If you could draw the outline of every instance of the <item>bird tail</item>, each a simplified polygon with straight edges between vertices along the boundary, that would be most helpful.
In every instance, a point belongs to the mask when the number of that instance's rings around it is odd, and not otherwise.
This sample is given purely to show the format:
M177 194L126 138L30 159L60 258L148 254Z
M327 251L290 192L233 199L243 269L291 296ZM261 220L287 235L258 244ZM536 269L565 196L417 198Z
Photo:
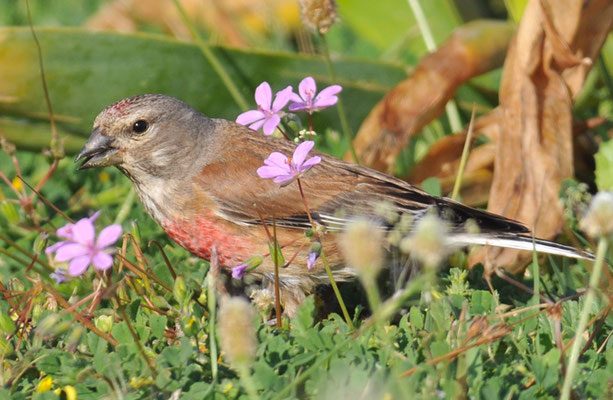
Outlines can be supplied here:
M577 259L594 260L595 258L594 254L590 252L577 249L573 247L545 240L522 235L506 233L490 233L474 234L462 233L451 235L448 239L452 244L456 244L460 246L477 245L487 245L521 250L534 251Z

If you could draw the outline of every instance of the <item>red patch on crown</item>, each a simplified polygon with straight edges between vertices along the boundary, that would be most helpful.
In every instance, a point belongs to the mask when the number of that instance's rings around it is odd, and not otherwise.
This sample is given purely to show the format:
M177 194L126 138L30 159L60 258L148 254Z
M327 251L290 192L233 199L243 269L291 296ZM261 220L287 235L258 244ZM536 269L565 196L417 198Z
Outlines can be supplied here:
M126 114L125 108L129 105L135 102L135 98L127 98L122 100L121 100L114 103L108 107L109 110L118 115L123 116Z
M199 217L194 221L185 221L169 222L165 223L163 227L167 234L175 241L191 253L203 259L210 260L211 256L211 251L214 245L217 250L219 261L222 266L231 267L252 255L248 250L248 243L241 241L239 237L228 232L220 223L215 221L215 217L211 216Z

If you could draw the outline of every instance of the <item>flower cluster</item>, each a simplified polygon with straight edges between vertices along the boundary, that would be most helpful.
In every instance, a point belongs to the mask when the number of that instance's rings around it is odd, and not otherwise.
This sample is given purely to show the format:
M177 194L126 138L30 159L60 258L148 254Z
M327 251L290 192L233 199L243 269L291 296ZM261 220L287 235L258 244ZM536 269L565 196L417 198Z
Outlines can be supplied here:
M272 90L268 82L264 82L257 87L255 93L255 100L258 107L257 109L244 112L237 117L236 122L242 125L248 126L255 131L262 128L264 135L271 135L275 130L281 121L281 119L285 114L283 110L290 101L289 111L294 112L301 111L305 111L311 114L334 105L339 101L337 96L343 88L339 85L334 85L327 87L317 94L317 88L315 80L311 77L306 77L300 83L298 89L298 94L294 93L292 87L288 86L284 89L276 93L273 101L272 94Z
M112 251L113 253L112 245L118 240L122 233L122 229L120 225L115 224L105 227L96 238L96 234L94 224L100 213L98 212L91 217L82 219L74 223L67 224L56 231L57 236L66 240L61 241L49 247L44 251L48 254L55 253L54 260L61 263L69 262L67 270L60 268L50 275L60 283L66 280L66 272L72 277L78 276L84 273L90 264L97 270L105 270L111 267L113 262Z

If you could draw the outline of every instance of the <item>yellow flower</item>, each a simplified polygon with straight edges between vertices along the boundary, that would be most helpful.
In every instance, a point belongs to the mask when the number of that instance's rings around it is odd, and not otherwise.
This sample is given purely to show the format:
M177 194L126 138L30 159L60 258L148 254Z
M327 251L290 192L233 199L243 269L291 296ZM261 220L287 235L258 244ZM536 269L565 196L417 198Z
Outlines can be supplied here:
M42 379L38 385L37 389L37 393L39 393L47 391L51 389L53 381L51 376L46 376L46 377Z
M60 398L68 400L77 400L77 394L76 390L73 386L67 385L60 389L57 389L53 392L57 395L61 397Z

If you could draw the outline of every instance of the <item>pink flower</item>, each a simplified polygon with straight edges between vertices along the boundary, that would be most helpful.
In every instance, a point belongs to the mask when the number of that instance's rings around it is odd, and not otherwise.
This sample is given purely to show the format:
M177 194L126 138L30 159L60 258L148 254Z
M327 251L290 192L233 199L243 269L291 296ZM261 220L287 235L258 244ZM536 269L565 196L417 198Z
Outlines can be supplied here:
M236 120L237 123L243 125L249 125L249 128L257 131L262 127L265 135L271 135L279 124L281 120L280 112L288 103L293 92L291 85L276 93L274 101L272 103L272 93L270 85L265 81L256 88L255 95L255 99L258 106L258 110L249 110L239 115Z
M111 246L118 240L122 233L122 229L120 225L111 225L103 229L96 240L95 229L92 221L100 214L95 214L90 218L84 218L73 224L68 224L61 228L57 232L58 236L66 238L68 240L56 243L46 249L46 253L50 253L55 252L55 260L59 262L65 262L70 261L68 268L68 274L74 277L82 274L91 263L97 270L105 270L111 267L113 262Z
M232 268L232 278L235 279L241 279L245 275L246 271L249 266L249 265L245 263L239 265Z
M320 257L322 249L322 245L319 241L315 241L311 245L307 254L307 267L309 271L315 267L316 260Z
M292 92L290 98L292 102L289 107L289 111L306 111L310 114L317 111L327 108L336 104L338 100L337 94L342 91L342 87L339 85L333 85L324 89L316 96L315 96L317 88L315 80L311 77L306 77L299 83L299 95Z
M305 141L296 147L292 157L290 158L279 152L273 152L264 162L265 165L257 169L258 175L262 178L274 178L274 183L280 183L282 187L286 186L299 176L304 172L321 162L321 157L317 156L312 157L307 160L306 157L314 145L314 141Z

